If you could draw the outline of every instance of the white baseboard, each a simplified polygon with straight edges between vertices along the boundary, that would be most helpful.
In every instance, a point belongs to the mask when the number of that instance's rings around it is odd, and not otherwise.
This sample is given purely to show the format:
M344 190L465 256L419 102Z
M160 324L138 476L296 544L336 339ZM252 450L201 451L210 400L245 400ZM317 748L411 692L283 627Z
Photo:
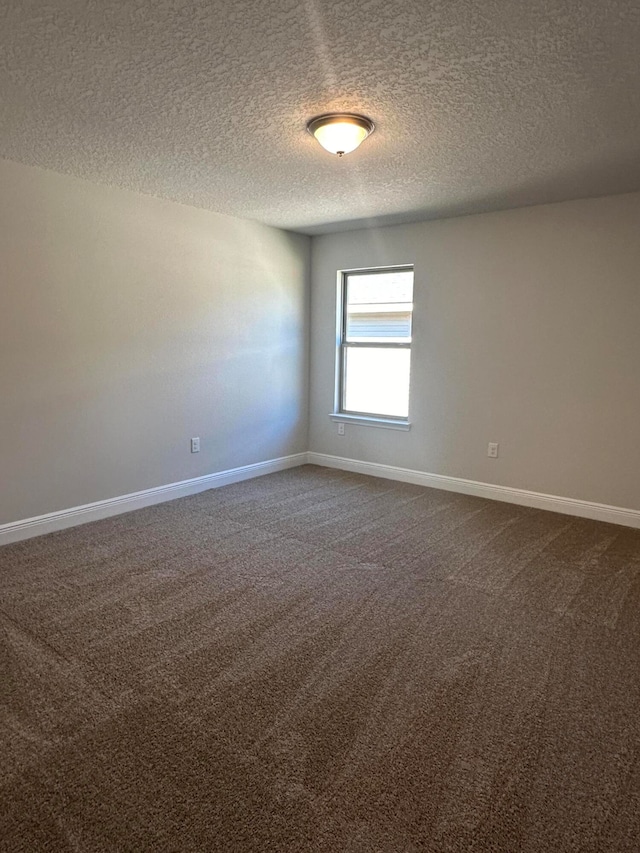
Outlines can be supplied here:
M450 491L633 527L640 529L640 511L452 477L312 452L296 454L186 480L6 524L0 526L0 546L141 508L308 463Z
M304 464L308 461L306 452L266 461L140 491L27 519L0 525L0 546L85 523L97 520L226 485Z
M307 457L309 463L359 473L450 491L581 517L623 525L640 529L640 511L586 501L544 494L526 490L490 484L459 478L428 473L375 463L366 462L313 452L308 452Z

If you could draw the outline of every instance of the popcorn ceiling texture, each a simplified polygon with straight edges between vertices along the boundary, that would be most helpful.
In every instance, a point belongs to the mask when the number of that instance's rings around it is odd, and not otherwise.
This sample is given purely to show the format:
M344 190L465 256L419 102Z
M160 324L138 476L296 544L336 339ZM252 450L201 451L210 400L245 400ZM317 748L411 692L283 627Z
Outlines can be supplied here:
M387 222L437 217L640 189L640 4L633 0L349 0L58 0L6 0L0 7L0 156L97 181L312 234L348 220L354 225L372 218ZM337 109L363 112L374 119L378 130L358 151L341 161L323 152L304 127L314 114Z

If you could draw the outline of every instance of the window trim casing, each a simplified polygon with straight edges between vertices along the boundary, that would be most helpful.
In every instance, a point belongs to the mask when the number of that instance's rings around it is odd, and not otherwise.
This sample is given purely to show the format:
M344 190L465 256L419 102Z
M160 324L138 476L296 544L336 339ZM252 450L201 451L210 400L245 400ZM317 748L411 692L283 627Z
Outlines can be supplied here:
M413 272L415 281L415 264L406 263L386 266L381 266L345 269L338 270L337 278L335 361L334 390L334 410L329 416L332 421L407 431L412 426L408 416L390 416L364 412L354 412L344 409L344 378L343 360L346 347L346 330L347 314L345 307L347 277L353 275L392 272ZM372 345L380 348L401 349L412 349L413 340L409 343L390 342ZM371 343L350 342L347 347L372 347ZM413 311L412 313L412 339L413 337Z

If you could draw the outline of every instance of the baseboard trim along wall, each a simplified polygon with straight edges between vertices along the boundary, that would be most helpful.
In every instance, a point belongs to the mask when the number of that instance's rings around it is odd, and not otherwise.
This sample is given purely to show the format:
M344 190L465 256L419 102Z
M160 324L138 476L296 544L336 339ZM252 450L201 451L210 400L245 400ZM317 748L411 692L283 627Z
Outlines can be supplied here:
M206 475L68 509L6 524L0 526L0 546L74 526L98 520L130 511L252 478L298 466L307 463L307 453L300 453Z
M295 454L202 476L27 519L0 525L0 546L138 509L308 463L445 490L632 527L640 529L640 511L480 482L312 452Z
M428 473L375 463L361 461L313 452L308 452L307 457L308 463L364 474L445 490L576 516L628 526L640 529L640 511L580 500L544 494L531 491L490 484L459 478Z

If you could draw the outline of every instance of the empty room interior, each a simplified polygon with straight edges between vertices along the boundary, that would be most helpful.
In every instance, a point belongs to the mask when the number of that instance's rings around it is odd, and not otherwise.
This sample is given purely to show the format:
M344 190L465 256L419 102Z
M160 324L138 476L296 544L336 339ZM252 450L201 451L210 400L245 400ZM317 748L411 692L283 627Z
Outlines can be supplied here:
M100 0L6 0L0 7L0 566L2 641L0 740L0 849L9 853L178 853L295 851L313 853L639 853L640 836L640 7L635 0L351 0Z

